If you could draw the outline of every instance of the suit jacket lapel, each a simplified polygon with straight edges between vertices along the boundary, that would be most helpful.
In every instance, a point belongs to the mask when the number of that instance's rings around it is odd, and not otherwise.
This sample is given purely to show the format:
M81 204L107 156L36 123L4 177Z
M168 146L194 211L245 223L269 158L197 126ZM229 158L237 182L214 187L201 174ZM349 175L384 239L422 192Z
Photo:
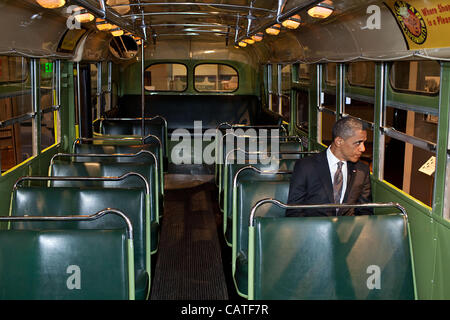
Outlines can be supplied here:
M328 163L326 152L326 150L322 152L318 158L319 162L318 174L323 185L325 191L329 199L329 203L334 203L333 188L332 186L331 175Z

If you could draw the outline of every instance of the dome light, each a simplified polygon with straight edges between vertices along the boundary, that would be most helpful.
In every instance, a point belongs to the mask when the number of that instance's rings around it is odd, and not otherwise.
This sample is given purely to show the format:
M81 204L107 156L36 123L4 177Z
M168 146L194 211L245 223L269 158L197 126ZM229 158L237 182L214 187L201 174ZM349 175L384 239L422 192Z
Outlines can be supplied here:
M271 35L278 35L280 33L281 29L281 28L280 24L275 24L270 27L266 29L266 33L270 34Z
M296 14L287 19L282 22L283 27L287 28L288 29L297 29L300 25L301 18L300 17L298 14Z
M320 3L316 6L311 8L307 11L310 16L314 18L324 19L330 16L333 12L333 8L330 6L323 3Z
M261 32L260 32L258 33L257 33L251 37L254 41L258 42L263 40L263 35L265 35Z
M247 43L243 41L241 41L237 44L241 47L246 47L247 45Z
M94 20L95 17L85 9L83 7L80 7L73 9L74 16L76 20L80 23L86 23Z
M107 22L104 19L98 18L96 20L96 26L98 30L103 31L107 31L111 30L118 27L115 27L117 26L111 24Z
M254 44L255 42L256 41L250 38L246 38L248 39L244 39L243 41L249 44Z
M36 1L41 7L51 9L59 8L65 5L65 0L36 0Z
M110 31L113 36L116 37L120 36L124 34L124 31L122 29L118 28L114 29L113 29Z

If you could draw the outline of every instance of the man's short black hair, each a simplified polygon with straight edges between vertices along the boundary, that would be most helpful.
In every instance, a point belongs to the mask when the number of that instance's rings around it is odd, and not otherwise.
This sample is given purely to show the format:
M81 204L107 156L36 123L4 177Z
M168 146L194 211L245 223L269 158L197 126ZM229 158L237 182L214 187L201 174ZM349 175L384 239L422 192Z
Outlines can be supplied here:
M344 117L335 122L334 126L333 124L332 133L332 140L334 141L336 137L340 137L344 139L346 139L354 135L355 131L358 130L366 130L366 127L364 123L360 120L355 118L349 117Z

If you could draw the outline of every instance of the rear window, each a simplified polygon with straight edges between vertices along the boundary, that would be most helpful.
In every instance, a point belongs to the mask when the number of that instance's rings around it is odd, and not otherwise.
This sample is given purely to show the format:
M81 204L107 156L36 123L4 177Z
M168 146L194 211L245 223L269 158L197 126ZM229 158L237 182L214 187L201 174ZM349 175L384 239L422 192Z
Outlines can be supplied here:
M154 64L146 68L144 74L145 90L150 91L176 91L180 92L186 90L187 86L187 68L184 64L170 63L161 63L159 64Z
M194 72L194 86L197 91L202 92L232 92L237 90L239 81L238 73L235 69L230 66L223 64L200 64L195 67Z

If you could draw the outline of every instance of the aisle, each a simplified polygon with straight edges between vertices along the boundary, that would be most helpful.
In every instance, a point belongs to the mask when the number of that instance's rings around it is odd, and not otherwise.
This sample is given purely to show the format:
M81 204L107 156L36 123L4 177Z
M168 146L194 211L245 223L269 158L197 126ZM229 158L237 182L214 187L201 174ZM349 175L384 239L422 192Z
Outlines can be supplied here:
M166 181L165 202L165 209L162 226L159 251L152 285L151 300L226 300L228 297L215 218L212 205L213 193L215 186L212 179L204 180L205 176L199 176L197 180L191 175L169 175Z

